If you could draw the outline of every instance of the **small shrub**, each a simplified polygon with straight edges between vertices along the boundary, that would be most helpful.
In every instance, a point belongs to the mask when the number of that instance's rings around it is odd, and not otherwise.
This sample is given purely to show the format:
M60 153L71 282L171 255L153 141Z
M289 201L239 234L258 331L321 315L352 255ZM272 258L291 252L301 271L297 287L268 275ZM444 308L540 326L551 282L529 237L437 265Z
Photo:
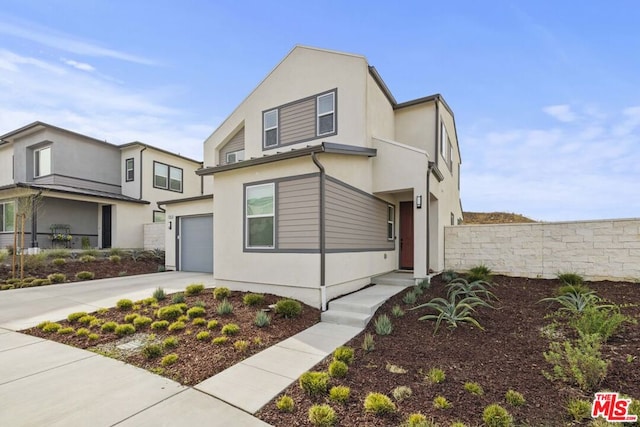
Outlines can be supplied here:
M400 366L387 362L385 368L388 372L396 374L404 374L408 372L406 369Z
M402 427L435 427L435 425L431 423L427 420L426 416L420 413L412 413L402 425Z
M480 384L479 384L475 382L466 382L464 385L464 389L468 392L472 394L480 396L484 394L484 391Z
M117 308L121 309L122 310L128 310L132 308L134 304L132 300L128 299L120 299L116 304Z
M608 341L611 337L621 329L623 323L633 321L630 318L622 314L617 307L607 308L600 308L591 306L584 309L576 318L572 319L571 324L579 333L586 334L598 334L604 342Z
M264 295L261 294L249 293L243 296L243 304L247 305L248 306L253 306L258 305L263 303L264 299ZM215 295L215 290L214 292L214 297Z
M120 263L121 261L121 256L117 255L113 255L109 256L109 261L113 263Z
M393 330L393 325L390 319L386 314L381 314L383 315L378 316L374 323L375 330L378 335L390 335Z
M83 312L76 312L72 313L67 316L67 320L72 323L87 315L89 313Z
M562 285L556 289L555 294L559 296L570 293L590 293L594 290L583 284L578 285Z
M341 346L336 349L333 353L333 359L339 361L343 362L348 365L352 364L354 357L354 349L350 347L346 346Z
M441 410L448 409L452 407L452 404L443 396L439 395L434 398L433 403L433 407Z
M172 303L175 304L184 303L185 301L185 297L183 293L177 293L172 296Z
M345 377L348 371L348 367L347 364L339 360L333 360L329 365L328 371L330 376L334 378L340 378Z
M79 280L92 280L95 276L96 275L92 272L88 271L80 271L74 276Z
M163 342L163 347L168 349L177 347L179 343L179 341L177 337L167 337Z
M52 282L53 283L62 283L66 281L66 275L62 273L52 273L47 276L48 280Z
M165 299L166 299L166 294L163 288L162 287L158 287L153 293L153 299L154 297L157 301L161 301Z
M574 272L566 272L562 273L557 273L557 277L563 285L572 286L580 286L584 283L584 278L580 275Z
M221 301L230 297L231 293L230 289L225 287L216 287L213 292L214 298Z
M410 305L412 305L416 303L417 297L414 291L409 291L403 296L402 300L405 304Z
M97 318L95 318L89 322L89 326L90 328L97 327L101 326L104 322L105 321Z
M459 277L457 273L453 270L445 270L441 275L441 279L446 283L448 283L458 278Z
M215 337L212 341L213 344L218 345L222 345L228 342L228 340L229 340L227 336L218 336L220 337Z
M90 334L90 330L86 328L80 328L77 330L75 335L79 337L86 337Z
M163 347L161 345L157 344L148 344L142 349L142 353L148 360L161 356L163 351Z
M225 298L217 305L216 310L216 312L220 315L228 315L232 313L233 311L233 305Z
M373 351L375 348L375 344L373 335L369 333L366 333L363 339L362 347L364 351L368 353L369 352Z
M389 397L383 394L379 393L374 393L372 392L367 395L364 402L364 407L367 412L373 413L377 415L383 415L396 412L397 409L396 406Z
M207 322L205 318L201 317L198 317L193 319L192 324L194 326L201 326L206 324Z
M76 331L71 327L66 327L58 329L57 333L62 335L66 335L71 334Z
M428 371L427 375L425 379L432 384L438 384L444 382L446 378L445 372L442 369L438 368L432 368Z
M105 323L101 326L101 331L104 332L114 332L118 325L116 322L110 321Z
M31 286L33 287L42 286L47 286L52 284L53 283L49 280L47 279L35 279L31 282Z
M174 353L172 353L163 357L161 361L161 365L164 367L172 365L178 361L178 355Z
M329 398L333 401L340 403L345 403L349 400L350 394L350 388L346 386L335 386L330 389L329 394Z
M319 405L315 404L309 408L308 418L312 425L320 427L329 427L334 425L337 419L336 415L335 410L326 404Z
M152 323L151 324L151 329L156 330L162 330L167 329L169 325L169 321L165 320L160 320Z
M170 321L178 319L183 313L183 309L180 305L176 304L171 304L173 305L166 306L159 309L156 314L157 318L161 320L166 320Z
M238 340L233 343L233 345L235 350L242 353L246 351L249 347L250 344L249 341L243 340Z
M204 289L204 284L200 283L189 284L185 289L185 295L190 296L196 295L201 293Z
M525 400L524 396L520 393L514 390L511 389L507 391L505 395L505 399L507 403L513 406L520 406L524 404Z
M282 299L277 302L275 308L275 312L281 315L286 318L292 318L296 317L301 313L302 309L302 305L298 301L290 299Z
M509 427L513 426L513 418L506 409L501 406L497 404L492 404L483 409L483 420L487 427Z
M293 412L294 408L294 402L293 400L290 396L284 395L278 399L276 403L276 408L282 412Z
M299 385L308 395L313 396L323 394L325 394L327 391L329 380L329 375L324 372L315 372L306 372L301 375L299 379Z
M256 315L254 319L254 323L256 326L261 328L270 325L271 319L271 318L268 313L261 310L256 313Z
M137 316L133 321L133 325L137 328L143 328L148 326L152 323L152 319L150 317L144 316Z
M401 317L405 315L405 311L398 305L394 305L392 308L391 312L394 317Z
M98 319L95 316L91 315L86 315L81 317L76 321L84 325L88 325Z
M574 421L579 422L591 418L592 403L590 401L579 399L571 399L568 403L566 408L568 413L572 417Z
M82 255L79 259L81 262L86 263L90 263L96 261L96 260L95 256L91 255Z
M468 427L462 422L458 421L454 421L451 425L450 427Z
M168 331L178 331L182 330L186 328L186 324L182 321L176 321L172 323L171 323L168 328Z
M480 265L472 267L466 275L467 280L468 282L483 281L490 282L492 274L492 270L484 264L480 264Z
M399 386L395 388L394 388L392 392L393 397L396 401L400 402L412 396L412 390L410 387L406 386Z
M100 335L95 333L92 333L87 336L87 337L89 341L94 341L99 339L100 337Z
M209 340L210 338L210 333L207 331L201 331L196 335L196 339L200 341Z
M124 255L124 251L122 249L114 247L115 248L110 248L109 253L109 255L114 256L122 256Z
M136 330L134 326L131 324L125 323L127 324L121 324L116 327L114 331L116 335L121 336L129 335L134 334Z
M66 260L63 258L56 258L52 260L52 264L55 266L59 267L64 265L66 264Z
M207 324L207 329L208 329L212 330L218 327L219 323L218 321L214 319L215 320L210 320Z
M205 308L195 306L187 310L187 316L191 319L199 317L204 317L206 313Z
M204 301L200 300L199 300L194 303L194 307L205 308L206 308L206 303Z
M240 332L240 328L237 324L231 323L224 325L221 330L221 333L228 336L235 335L239 333Z
M139 314L135 313L131 313L124 316L124 321L128 323L132 323L136 318L140 316Z

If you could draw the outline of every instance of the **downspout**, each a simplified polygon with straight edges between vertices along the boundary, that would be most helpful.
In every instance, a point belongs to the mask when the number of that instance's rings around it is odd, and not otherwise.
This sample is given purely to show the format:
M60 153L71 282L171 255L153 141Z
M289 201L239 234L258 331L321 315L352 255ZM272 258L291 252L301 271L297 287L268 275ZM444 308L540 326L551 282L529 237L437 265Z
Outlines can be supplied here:
M31 216L32 214L31 223L31 248L38 248L37 233L37 201L41 195L43 191L39 191L37 195L31 197Z
M326 251L325 228L325 180L326 176L324 167L318 160L315 152L311 153L311 157L314 163L318 167L320 174L319 200L320 214L320 222L319 226L320 242L320 279L321 301L321 310L326 312L327 308L326 281Z
M140 151L140 168L139 166L140 172L140 183L139 200L142 200L143 196L143 153L147 148L146 144Z
M428 164L427 174L426 189L426 202L425 200L426 208L426 213L427 217L426 226L426 240L427 244L426 251L426 267L427 277L430 273L430 211L430 178L433 168L435 164L433 161L429 161Z
M438 166L438 162L440 154L439 151L440 124L439 121L439 106L438 99L436 96L435 103L435 148L434 152L435 156L435 166Z

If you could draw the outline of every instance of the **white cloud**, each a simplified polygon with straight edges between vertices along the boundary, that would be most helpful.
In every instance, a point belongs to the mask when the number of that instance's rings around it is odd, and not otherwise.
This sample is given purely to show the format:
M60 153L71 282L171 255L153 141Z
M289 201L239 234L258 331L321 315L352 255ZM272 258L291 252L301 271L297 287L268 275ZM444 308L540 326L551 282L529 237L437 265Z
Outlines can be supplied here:
M74 60L62 59L63 62L68 65L80 70L85 71L91 72L95 71L95 68L89 64L80 62Z
M578 117L572 110L570 106L565 104L560 105L555 105L547 106L542 109L545 113L562 122L566 122L567 123L575 121Z

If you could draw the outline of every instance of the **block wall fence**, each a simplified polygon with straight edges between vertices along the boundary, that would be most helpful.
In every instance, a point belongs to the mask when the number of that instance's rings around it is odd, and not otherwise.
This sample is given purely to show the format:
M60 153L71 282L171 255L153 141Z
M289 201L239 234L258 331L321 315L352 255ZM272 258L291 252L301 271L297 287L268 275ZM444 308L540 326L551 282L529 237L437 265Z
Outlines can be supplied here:
M576 272L588 280L640 281L640 219L617 219L611 220L490 225L462 225L445 227L445 269L462 271L482 263L491 268L495 273L513 276L551 278L555 277L558 272Z
M145 250L161 249L165 250L165 223L151 223L143 225L144 247Z

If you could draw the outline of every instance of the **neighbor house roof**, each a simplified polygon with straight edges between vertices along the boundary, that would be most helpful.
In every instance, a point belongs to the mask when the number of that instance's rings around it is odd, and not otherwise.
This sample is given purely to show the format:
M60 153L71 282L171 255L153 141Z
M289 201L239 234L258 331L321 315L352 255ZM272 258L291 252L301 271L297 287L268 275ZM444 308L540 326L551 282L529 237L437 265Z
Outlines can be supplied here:
M117 200L134 203L143 204L149 204L151 202L134 198L119 194L101 191L53 184L36 184L21 182L0 187L0 190L20 188L25 188L35 190L40 190L85 196L102 198L104 199Z

